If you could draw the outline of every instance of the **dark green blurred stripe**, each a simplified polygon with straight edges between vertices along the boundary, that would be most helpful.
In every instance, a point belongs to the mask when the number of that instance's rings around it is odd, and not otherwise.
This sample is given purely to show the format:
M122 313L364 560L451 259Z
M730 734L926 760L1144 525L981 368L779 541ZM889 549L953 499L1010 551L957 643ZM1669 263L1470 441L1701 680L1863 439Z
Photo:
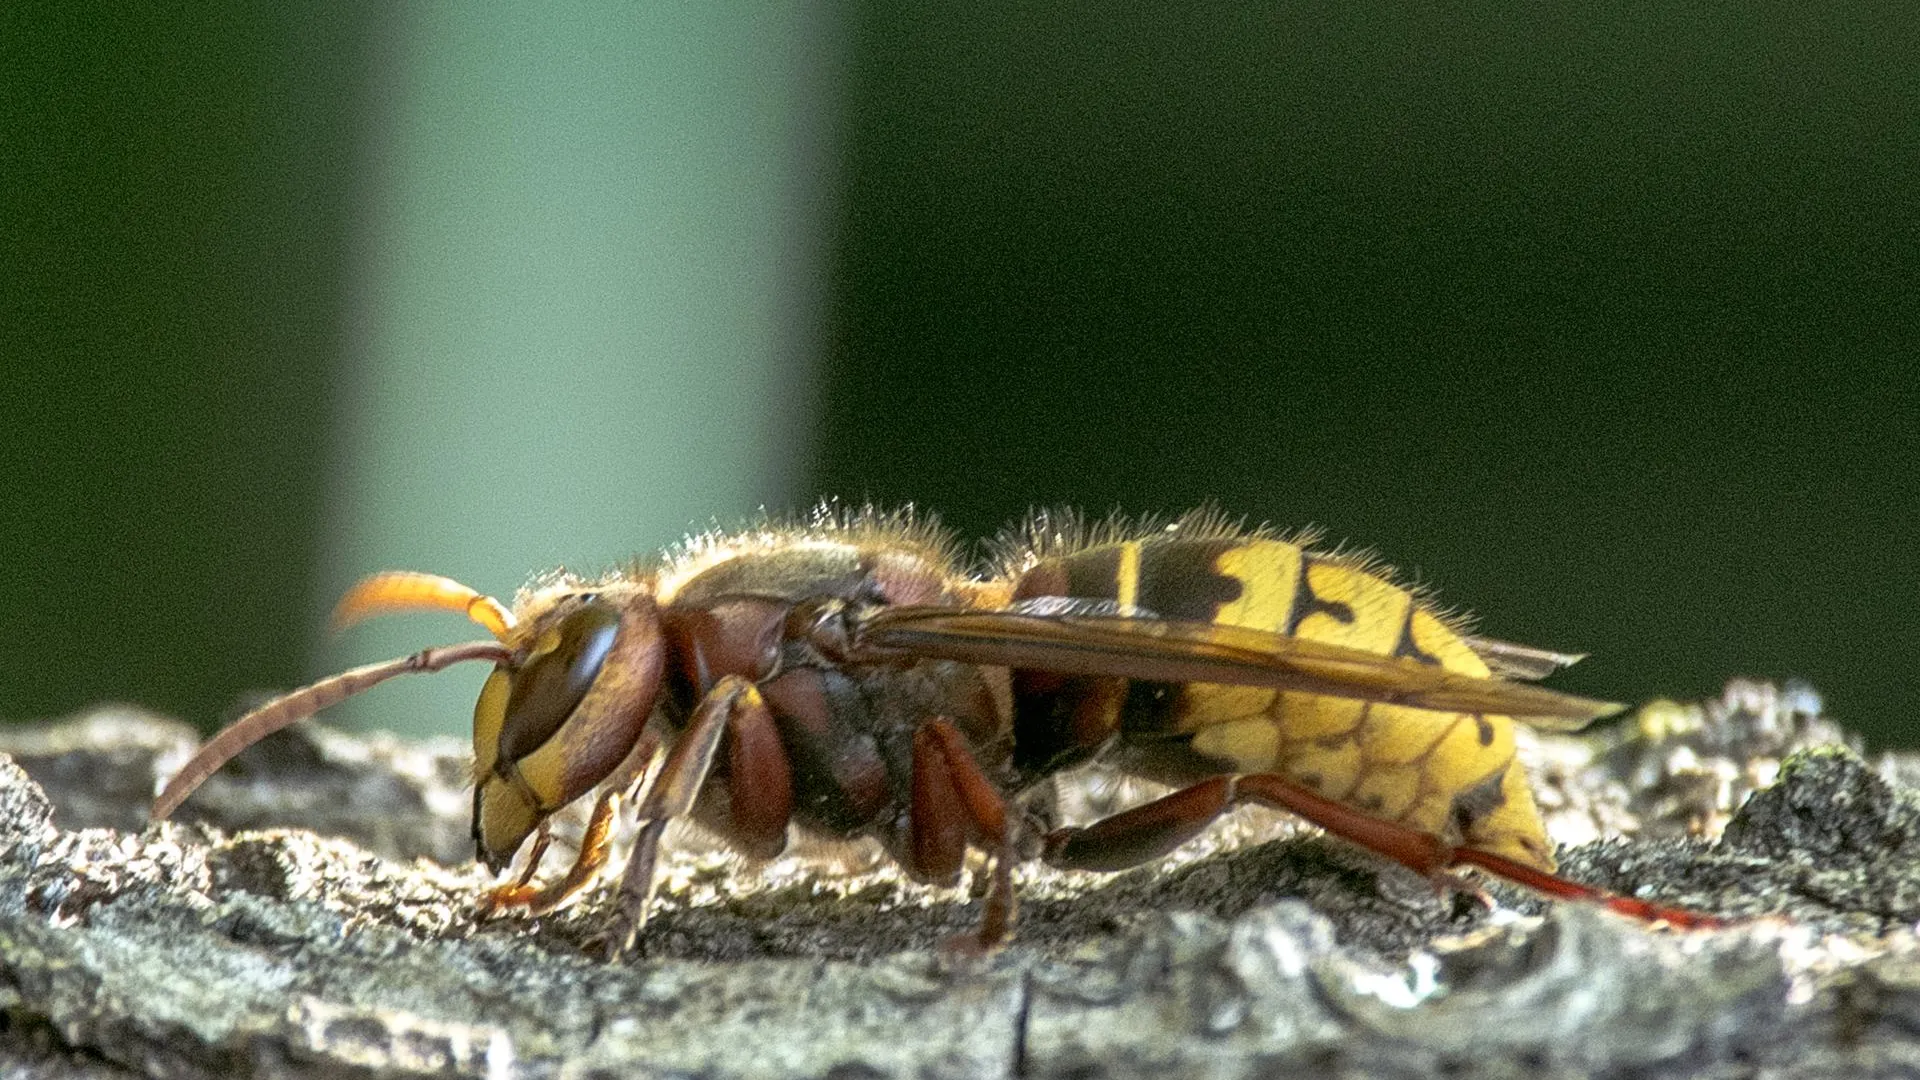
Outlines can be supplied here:
M1730 674L1810 677L1844 719L1886 742L1911 742L1920 581L1915 537L1920 255L1920 32L1904 7L1589 5L1575 9L1240 3L1178 13L1145 4L859 6L849 191L832 302L822 484L830 490L928 504L974 535L1042 503L1167 512L1208 500L1284 524L1318 523L1426 576L1494 634L1595 653L1560 685L1616 699L1714 692Z

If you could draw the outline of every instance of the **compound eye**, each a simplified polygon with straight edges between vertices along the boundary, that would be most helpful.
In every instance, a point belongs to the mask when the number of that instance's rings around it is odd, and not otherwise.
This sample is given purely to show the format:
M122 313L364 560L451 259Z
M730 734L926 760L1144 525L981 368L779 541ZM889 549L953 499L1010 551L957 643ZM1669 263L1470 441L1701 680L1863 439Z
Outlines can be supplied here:
M525 759L556 733L580 703L598 677L615 642L620 622L619 610L594 596L541 634L529 659L513 672L498 741L497 765L508 765Z

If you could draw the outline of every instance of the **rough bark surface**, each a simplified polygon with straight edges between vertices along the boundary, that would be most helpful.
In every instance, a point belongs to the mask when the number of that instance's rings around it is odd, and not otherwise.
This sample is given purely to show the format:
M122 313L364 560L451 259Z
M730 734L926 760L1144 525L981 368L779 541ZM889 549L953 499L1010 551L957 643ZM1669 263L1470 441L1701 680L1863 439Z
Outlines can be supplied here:
M967 959L940 948L979 915L965 891L918 888L861 849L814 850L755 868L686 836L664 867L663 899L640 956L615 966L595 958L603 894L548 918L475 921L474 902L490 882L467 859L463 755L454 743L413 745L298 728L252 749L193 798L179 823L143 824L155 788L194 745L183 726L122 709L0 735L0 990L0 1077L238 1076L733 1077L1253 1076L1854 1077L1920 1073L1920 796L1911 759L1864 763L1808 692L1741 683L1702 706L1654 705L1601 736L1543 738L1535 753L1537 788L1569 877L1740 919L1729 929L1680 934L1492 885L1489 906L1438 895L1423 881L1270 815L1244 812L1161 865L1110 877L1025 868L1018 942L990 959ZM1115 785L1084 781L1066 799L1096 812Z

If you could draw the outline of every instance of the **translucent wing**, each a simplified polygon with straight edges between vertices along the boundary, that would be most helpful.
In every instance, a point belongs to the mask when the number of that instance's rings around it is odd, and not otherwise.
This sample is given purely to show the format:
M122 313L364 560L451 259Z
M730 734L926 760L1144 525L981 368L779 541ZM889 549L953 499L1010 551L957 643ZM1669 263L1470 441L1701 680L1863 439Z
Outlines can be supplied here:
M1069 607L1061 611L1019 609L984 611L939 607L902 606L882 608L862 617L854 629L853 661L909 656L1074 675L1179 683L1193 682L1267 687L1446 711L1505 714L1542 728L1573 729L1623 707L1501 679L1471 676L1408 658L1383 655L1245 627L1118 614L1091 613Z
M1584 659L1585 654L1559 652L1484 637L1470 636L1463 639L1497 676L1510 679L1538 680Z

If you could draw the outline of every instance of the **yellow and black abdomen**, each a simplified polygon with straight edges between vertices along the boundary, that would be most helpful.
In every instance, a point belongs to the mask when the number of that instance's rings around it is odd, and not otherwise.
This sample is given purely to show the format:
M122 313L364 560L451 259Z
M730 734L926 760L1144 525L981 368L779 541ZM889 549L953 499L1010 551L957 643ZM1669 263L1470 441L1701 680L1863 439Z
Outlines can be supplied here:
M1134 757L1165 762L1173 782L1194 771L1278 773L1312 791L1371 816L1549 870L1553 862L1524 776L1515 762L1514 724L1507 716L1439 712L1376 701L1247 687L1016 674L1016 766L1035 774L1065 766L1119 740ZM1015 600L1054 596L1110 602L1121 612L1164 619L1242 626L1429 664L1483 678L1489 669L1458 632L1414 594L1350 560L1312 553L1284 540L1241 537L1191 539L1170 537L1111 543L1039 560L1015 584Z

